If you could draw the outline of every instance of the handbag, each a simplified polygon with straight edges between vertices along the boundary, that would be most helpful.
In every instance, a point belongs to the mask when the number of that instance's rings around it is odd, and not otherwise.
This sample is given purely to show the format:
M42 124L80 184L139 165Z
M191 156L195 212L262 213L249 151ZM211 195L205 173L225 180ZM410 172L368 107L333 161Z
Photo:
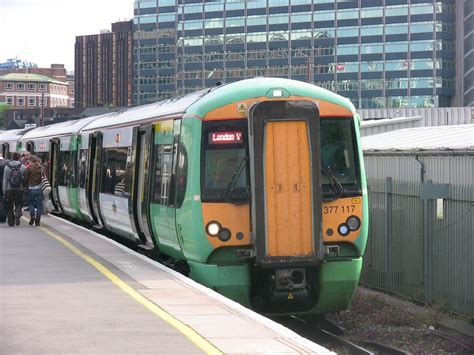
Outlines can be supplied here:
M51 200L49 198L45 198L42 203L43 205L42 214L45 215L50 213L54 211L54 207Z
M46 197L50 194L52 190L49 182L43 170L42 173L42 178L40 183L40 187L42 190L44 198L45 197Z

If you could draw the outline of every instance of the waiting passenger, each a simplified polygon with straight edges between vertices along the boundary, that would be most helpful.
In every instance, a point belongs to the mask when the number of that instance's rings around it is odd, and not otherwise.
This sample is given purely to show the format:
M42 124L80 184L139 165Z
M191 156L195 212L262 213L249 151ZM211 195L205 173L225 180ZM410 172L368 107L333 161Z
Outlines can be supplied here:
M22 215L23 193L23 176L26 169L20 162L20 155L17 151L12 154L12 159L6 166L4 172L2 186L5 193L4 206L7 213L7 220L10 227L20 224L20 219Z
M36 156L32 155L30 158L30 164L26 170L24 178L25 184L28 189L28 198L29 204L30 220L29 225L40 226L40 221L42 212L43 202L43 192L40 186L43 174L42 168L39 160Z

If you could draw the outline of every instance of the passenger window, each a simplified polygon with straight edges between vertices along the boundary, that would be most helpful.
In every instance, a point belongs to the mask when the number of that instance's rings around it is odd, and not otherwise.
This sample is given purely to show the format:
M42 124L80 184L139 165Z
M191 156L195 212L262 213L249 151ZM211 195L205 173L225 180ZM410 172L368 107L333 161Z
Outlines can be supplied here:
M187 151L184 145L181 142L179 145L179 151L177 161L177 177L176 186L177 184L176 191L176 206L177 208L181 207L186 193L187 177L187 172L188 162Z
M83 149L81 150L80 151L79 179L79 187L81 188L85 188L86 182L86 173L88 168L87 163L88 162L87 155L88 151L84 149Z
M158 203L164 205L169 205L170 187L171 189L173 150L173 145L169 144L164 144L156 146L156 163L155 168L154 191L153 202Z
M59 155L59 163L60 168L59 175L59 186L69 186L70 182L71 171L70 170L71 166L70 161L70 152L68 151L61 151Z
M183 179L177 181L177 169L187 169L187 158L182 159L179 151L180 145L179 141L180 137L180 120L171 121L173 125L172 131L169 122L166 126L169 130L164 129L158 133L158 143L155 147L155 170L153 190L153 202L167 206L179 207L182 203L184 196L186 179L185 174ZM177 194L181 191L182 196L177 199ZM179 168L180 160L181 159L183 166ZM168 144L160 144L160 140L165 142ZM172 137L169 133L173 132Z
M104 164L102 180L101 192L121 197L128 197L131 195L132 175L132 169L130 148L125 147L121 148L110 148L104 149Z

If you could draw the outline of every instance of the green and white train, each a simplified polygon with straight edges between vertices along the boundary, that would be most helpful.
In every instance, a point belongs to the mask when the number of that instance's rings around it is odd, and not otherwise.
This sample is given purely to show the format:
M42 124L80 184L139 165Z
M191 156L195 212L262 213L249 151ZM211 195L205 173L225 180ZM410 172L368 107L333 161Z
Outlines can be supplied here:
M28 130L0 133L0 142L4 155L25 149L40 157L46 164L52 188L51 198L58 213L116 236L185 269L191 278L249 307L266 314L322 314L347 308L357 287L368 230L368 201L359 130L360 120L349 100L313 85L297 81L274 78L254 78L118 112Z

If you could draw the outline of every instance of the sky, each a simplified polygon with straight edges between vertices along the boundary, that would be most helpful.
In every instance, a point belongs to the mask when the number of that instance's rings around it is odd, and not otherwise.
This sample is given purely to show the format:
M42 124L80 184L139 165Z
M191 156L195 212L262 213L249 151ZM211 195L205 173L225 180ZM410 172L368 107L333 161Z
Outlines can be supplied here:
M74 70L74 49L75 37L81 35L97 34L104 29L111 30L111 23L123 20L129 20L133 18L133 0L0 0L0 62L5 62L8 58L16 58L36 63L40 67L48 67L52 64L65 64L68 72Z

